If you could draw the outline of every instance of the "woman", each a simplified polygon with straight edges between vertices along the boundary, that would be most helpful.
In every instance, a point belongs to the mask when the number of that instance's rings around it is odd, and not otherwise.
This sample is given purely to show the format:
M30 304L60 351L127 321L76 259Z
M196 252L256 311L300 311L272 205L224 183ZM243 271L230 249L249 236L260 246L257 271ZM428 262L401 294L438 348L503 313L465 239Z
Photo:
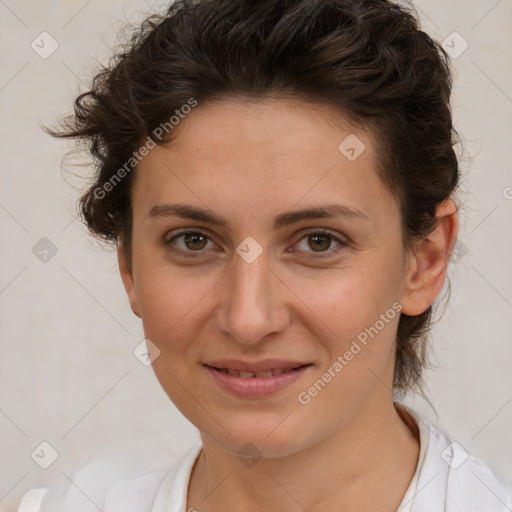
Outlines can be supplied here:
M75 102L75 113L55 135L86 141L98 167L94 183L81 200L82 214L92 233L117 245L120 272L134 313L142 319L152 368L169 398L200 431L201 443L168 469L120 481L88 505L91 510L153 512L271 510L415 512L511 510L512 493L483 462L470 456L458 443L393 398L420 387L432 305L442 288L459 226L454 196L459 180L450 107L451 77L445 52L422 31L410 11L386 1L299 0L267 1L202 0L175 2L164 16L148 18L130 44ZM72 498L56 499L44 488L26 494L18 510L78 510Z

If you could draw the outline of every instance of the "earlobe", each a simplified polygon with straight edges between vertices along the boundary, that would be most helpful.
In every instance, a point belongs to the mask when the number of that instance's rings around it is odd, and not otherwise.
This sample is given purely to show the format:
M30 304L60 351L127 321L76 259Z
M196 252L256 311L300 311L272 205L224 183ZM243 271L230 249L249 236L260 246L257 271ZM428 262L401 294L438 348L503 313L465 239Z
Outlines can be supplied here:
M131 308L134 314L140 318L141 316L140 310L134 284L133 274L133 270L131 264L127 261L125 253L121 244L119 244L117 250L118 262L121 276L126 292L128 296Z
M453 201L447 200L440 203L436 209L436 228L423 239L417 242L414 252L410 257L402 299L402 313L411 316L421 315L434 301L443 287L451 254L455 244L458 231L458 218L457 209Z

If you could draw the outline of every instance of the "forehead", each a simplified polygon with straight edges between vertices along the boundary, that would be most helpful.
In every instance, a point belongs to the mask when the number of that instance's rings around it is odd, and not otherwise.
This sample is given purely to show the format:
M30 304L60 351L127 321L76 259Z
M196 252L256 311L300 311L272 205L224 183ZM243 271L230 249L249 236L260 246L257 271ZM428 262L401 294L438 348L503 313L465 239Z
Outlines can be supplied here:
M218 213L221 208L225 217L241 211L262 215L264 211L274 213L292 209L296 205L302 207L324 203L340 203L346 206L379 214L378 210L387 206L393 209L392 199L376 172L377 161L375 145L370 132L354 125L331 107L294 100L224 101L200 105L182 119L173 132L173 139L165 146L156 146L138 165L132 198L136 208L147 215L155 205L179 201L210 208Z
M355 126L343 115L330 106L293 99L237 100L232 99L206 103L197 107L182 119L175 129L175 138L172 145L197 159L215 157L216 160L232 160L237 157L244 157L249 153L258 158L279 158L314 159L339 156L338 146L340 137L355 134L370 144L370 132ZM369 154L373 151L373 147L367 147Z

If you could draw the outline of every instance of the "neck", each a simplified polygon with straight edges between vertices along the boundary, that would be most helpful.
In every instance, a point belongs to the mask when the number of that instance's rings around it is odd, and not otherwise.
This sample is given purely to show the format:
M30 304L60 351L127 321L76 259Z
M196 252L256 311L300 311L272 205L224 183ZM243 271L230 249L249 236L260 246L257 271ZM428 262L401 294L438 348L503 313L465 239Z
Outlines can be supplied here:
M387 399L381 407L368 406L359 410L348 423L319 442L305 449L282 458L263 458L251 467L245 467L234 453L228 451L210 438L202 434L203 450L192 472L189 488L187 510L196 510L200 512L229 512L243 510L259 511L278 510L305 510L311 512L380 511L396 511L413 477L419 454L419 440L416 432L412 432L397 412L391 398Z

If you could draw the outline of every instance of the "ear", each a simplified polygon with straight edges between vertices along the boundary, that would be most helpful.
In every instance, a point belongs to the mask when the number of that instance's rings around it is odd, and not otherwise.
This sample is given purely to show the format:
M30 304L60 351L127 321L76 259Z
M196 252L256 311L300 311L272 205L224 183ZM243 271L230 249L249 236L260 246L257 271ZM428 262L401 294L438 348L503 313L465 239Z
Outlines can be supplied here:
M402 306L402 313L411 316L417 316L424 312L434 301L443 287L451 254L455 245L458 231L458 218L457 209L452 200L446 200L437 205L436 212L436 226L432 233L417 242L413 254L408 255L406 279L401 302Z
M137 297L136 295L133 277L133 272L131 263L128 262L126 258L125 252L121 244L119 244L117 250L118 261L121 277L130 302L131 308L134 314L140 318L141 317L140 310Z

